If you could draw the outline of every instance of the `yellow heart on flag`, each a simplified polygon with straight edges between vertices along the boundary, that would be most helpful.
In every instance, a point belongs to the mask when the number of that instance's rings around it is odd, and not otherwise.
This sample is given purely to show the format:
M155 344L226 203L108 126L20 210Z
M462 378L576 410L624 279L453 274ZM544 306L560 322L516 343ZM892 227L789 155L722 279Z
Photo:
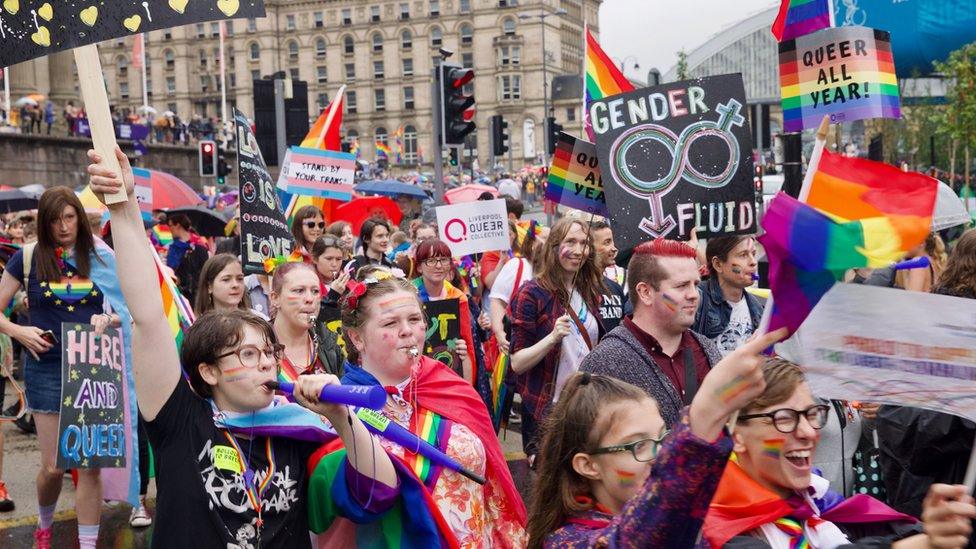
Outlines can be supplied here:
M14 15L19 11L19 0L4 0L3 7L9 14Z
M188 3L188 0L169 0L168 4L172 9L180 14L183 14Z
M234 15L239 9L240 4L239 0L217 0L217 6L226 16L230 17Z
M130 17L125 19L124 19L123 23L125 27L133 33L137 31L141 24L141 15L134 15Z
M50 3L44 3L37 11L38 15L47 21L51 21L53 17L53 9Z
M98 16L98 10L96 6L92 6L81 11L79 16L81 20L85 24L90 27L94 26Z
M50 33L48 29L44 26L40 26L37 31L31 35L32 42L33 41L39 45L46 47L50 46Z

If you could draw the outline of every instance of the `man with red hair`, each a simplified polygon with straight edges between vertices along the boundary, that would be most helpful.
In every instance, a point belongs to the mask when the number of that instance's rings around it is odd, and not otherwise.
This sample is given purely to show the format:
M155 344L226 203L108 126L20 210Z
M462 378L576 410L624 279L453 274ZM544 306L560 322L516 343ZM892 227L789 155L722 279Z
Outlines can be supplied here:
M691 330L700 298L697 288L700 280L695 250L683 243L662 238L636 246L627 268L627 281L630 301L633 305L633 315L624 318L618 327L608 333L582 362L580 371L610 376L640 387L656 400L667 427L671 428L679 419L681 408L690 403L707 372L721 360L721 355L711 341Z

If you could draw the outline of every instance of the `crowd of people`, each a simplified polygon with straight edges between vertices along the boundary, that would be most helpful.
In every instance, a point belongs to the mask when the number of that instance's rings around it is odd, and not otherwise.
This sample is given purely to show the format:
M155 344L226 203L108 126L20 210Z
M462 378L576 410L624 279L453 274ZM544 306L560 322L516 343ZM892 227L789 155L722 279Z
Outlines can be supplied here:
M110 223L89 219L74 192L64 186L46 190L36 212L4 220L10 255L0 281L0 364L12 363L11 340L22 354L24 383L39 442L36 546L47 548L64 474L56 465L61 377L61 322L91 323L96 331L117 326L130 350L139 416L140 494L148 493L150 451L155 465L156 500L135 506L129 519L134 528L154 524L153 547L725 547L729 548L968 547L976 508L961 483L976 427L961 418L910 408L823 400L812 394L800 364L762 353L787 334L759 330L765 301L753 291L761 253L753 236L712 237L706 243L648 240L619 259L611 223L587 214L562 216L550 227L523 219L523 202L507 194L511 248L456 258L433 225L415 219L402 231L382 218L369 218L357 227L329 219L313 205L292 216L293 253L266 260L263 273L244 273L238 224L232 218L225 239L200 238L184 215L161 218L173 240L162 243L137 207L128 159L118 150L121 174L106 169L91 151L90 186L97 193L128 192L130 201L108 205ZM914 272L851 272L850 281L973 298L976 293L976 231L970 230L947 247L936 233L912 255L929 255L932 267ZM77 471L76 504L80 548L96 547L103 502L99 468ZM427 305L457 299L459 337L448 344L456 360L442 362L428 355ZM195 318L178 347L164 312L153 246L161 253L161 267L193 308ZM324 386L381 386L388 398L375 415L320 399ZM517 488L499 441L499 429L519 432L530 474ZM67 280L90 290L68 300L48 289ZM15 505L0 482L0 512ZM376 434L396 425L408 439ZM274 380L294 383L294 392L273 389ZM858 473L873 464L874 484Z

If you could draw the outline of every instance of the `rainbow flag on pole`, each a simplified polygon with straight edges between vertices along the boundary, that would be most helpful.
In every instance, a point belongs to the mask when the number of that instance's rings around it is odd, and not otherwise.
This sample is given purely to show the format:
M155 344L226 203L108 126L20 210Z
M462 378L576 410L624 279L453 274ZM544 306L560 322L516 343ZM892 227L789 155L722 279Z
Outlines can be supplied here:
M545 200L605 217L609 215L605 199L600 169L597 162L596 149L594 144L561 132L559 136L550 169L548 173Z
M834 26L833 11L833 0L782 0L779 12L771 27L771 31L775 38L780 42L812 33L821 29Z
M388 144L380 141L375 141L375 149L377 160L381 157L390 160L392 153L392 151Z
M195 320L193 312L189 303L166 273L163 263L154 247L150 246L155 260L159 285L163 303L164 314L171 329L178 352L181 348L185 332Z
M588 112L589 106L592 101L602 99L609 96L631 91L635 89L631 83L622 73L611 59L602 49L597 41L589 31L588 26L584 26L584 43L585 47L584 60L584 127L591 142L595 139L589 119Z

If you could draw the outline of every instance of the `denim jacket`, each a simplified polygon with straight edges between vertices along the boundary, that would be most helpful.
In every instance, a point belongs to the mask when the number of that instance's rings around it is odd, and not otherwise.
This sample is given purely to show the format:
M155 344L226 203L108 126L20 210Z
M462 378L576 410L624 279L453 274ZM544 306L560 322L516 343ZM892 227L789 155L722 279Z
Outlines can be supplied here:
M732 307L725 298L717 278L713 277L701 282L698 287L700 298L700 304L696 313L695 322L692 329L702 335L710 339L714 339L724 332L728 325L732 311ZM759 326L765 304L765 300L745 291L743 296L746 300L754 329Z

